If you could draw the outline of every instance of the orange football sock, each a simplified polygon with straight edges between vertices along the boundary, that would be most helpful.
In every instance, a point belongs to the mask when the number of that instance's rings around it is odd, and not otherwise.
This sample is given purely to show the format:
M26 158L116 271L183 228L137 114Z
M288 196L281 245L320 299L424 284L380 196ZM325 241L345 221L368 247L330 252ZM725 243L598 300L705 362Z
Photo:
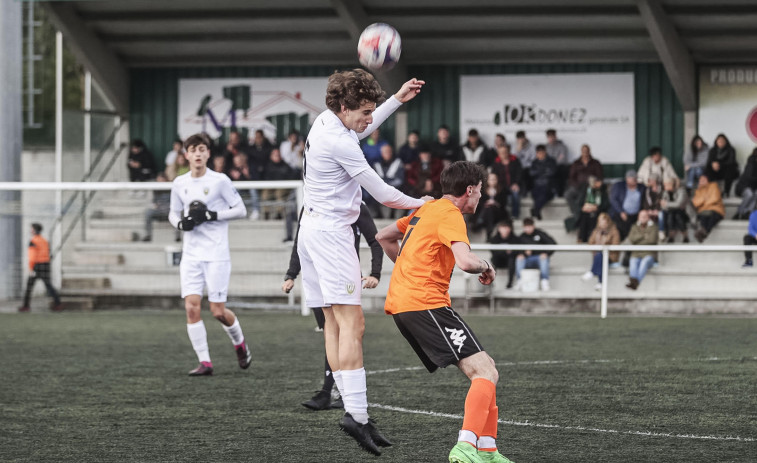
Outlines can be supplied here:
M498 422L498 408L496 404L496 392L492 397L492 401L490 405L488 417L482 432L482 434L478 441L478 449L481 451L486 451L493 452L497 451L496 442Z
M491 405L496 393L496 388L495 384L488 380L483 378L474 378L472 382L466 398L464 410L465 411L462 429L473 433L478 437L482 435L486 427Z

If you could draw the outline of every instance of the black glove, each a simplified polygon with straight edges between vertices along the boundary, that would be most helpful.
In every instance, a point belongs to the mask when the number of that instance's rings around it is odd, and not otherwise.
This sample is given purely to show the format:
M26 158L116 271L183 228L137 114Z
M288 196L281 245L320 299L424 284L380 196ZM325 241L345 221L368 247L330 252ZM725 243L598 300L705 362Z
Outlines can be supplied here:
M207 221L213 221L217 220L217 212L213 211L209 211L204 203L200 201L194 201L190 204L189 211L189 216L193 218L193 219L197 225L201 224Z
M189 231L193 230L196 224L195 220L190 216L189 216L182 218L182 219L178 224L177 228L182 231Z

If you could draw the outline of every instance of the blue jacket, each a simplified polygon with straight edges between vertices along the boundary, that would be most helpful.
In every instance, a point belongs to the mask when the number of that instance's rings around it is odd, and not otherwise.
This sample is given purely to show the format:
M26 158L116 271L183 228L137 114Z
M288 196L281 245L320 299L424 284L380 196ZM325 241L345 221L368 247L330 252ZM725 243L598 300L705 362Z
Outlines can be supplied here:
M749 217L748 234L753 237L757 236L757 210L751 213Z
M623 179L613 184L610 193L610 214L613 219L619 218L621 212L623 212L623 204L627 190L625 179ZM637 188L643 198L646 187L641 184L637 184Z

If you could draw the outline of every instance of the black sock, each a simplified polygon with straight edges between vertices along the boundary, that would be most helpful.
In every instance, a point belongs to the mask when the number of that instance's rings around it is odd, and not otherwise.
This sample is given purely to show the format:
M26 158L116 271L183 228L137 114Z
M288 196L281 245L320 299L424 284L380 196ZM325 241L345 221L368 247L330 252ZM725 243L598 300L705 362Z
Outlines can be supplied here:
M323 385L322 390L330 393L334 385L334 381L333 372L329 364L327 357L325 359L325 364L324 381Z

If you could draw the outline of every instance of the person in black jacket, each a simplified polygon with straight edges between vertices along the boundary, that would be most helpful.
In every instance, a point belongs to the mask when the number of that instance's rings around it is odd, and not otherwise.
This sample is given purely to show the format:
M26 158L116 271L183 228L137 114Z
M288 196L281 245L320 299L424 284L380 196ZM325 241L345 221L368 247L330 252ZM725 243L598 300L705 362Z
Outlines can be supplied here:
M486 236L490 236L494 230L496 224L500 221L508 218L509 214L506 208L506 204L508 193L499 183L498 176L494 173L488 173L486 187L482 188L479 206L474 214L472 218L474 225L473 227L474 231L479 231L484 226L486 231Z
M594 176L590 175L588 179L588 183L580 195L581 209L577 222L577 242L582 243L588 242L589 238L597 223L597 219L600 213L605 212L609 209L609 197L607 188L602 179Z
M363 202L360 207L360 213L358 219L352 226L355 238L355 247L359 257L360 235L364 236L371 250L371 272L369 276L362 278L364 289L372 289L378 286L381 275L384 254L381 246L376 239L377 229L369 210ZM343 407L341 398L332 402L331 393L334 382L327 356L325 360L324 382L321 390L317 394L301 404L307 408L314 410L323 410ZM282 288L285 293L289 293L293 288L295 280L301 269L297 246L299 227L295 238L288 268ZM323 330L325 320L322 307L312 307L311 309L316 319L319 330Z
M547 291L550 289L549 282L549 259L554 251L535 251L527 250L516 257L516 273L520 284L521 271L527 268L538 268L540 271L540 287L542 291ZM522 244L546 245L553 244L557 244L555 240L543 230L535 228L533 218L528 217L523 220L523 232L519 238Z
M515 266L516 258L520 252L516 250L497 250L491 252L492 265L497 269L504 268L508 268L508 278L507 289L512 289L515 272ZM513 224L509 220L505 220L498 223L494 234L489 237L489 243L494 244L521 244L520 239L513 233Z
M724 197L729 196L732 183L739 177L738 166L735 150L731 145L727 137L722 133L717 135L714 145L710 150L707 161L705 173L710 181L716 181L721 187L721 191Z
M738 220L747 220L752 212L757 208L757 149L756 147L747 159L744 170L737 183L735 194L741 196L742 200L738 208L737 214L734 218Z
M155 159L153 155L142 140L138 139L134 139L131 144L127 164L128 164L130 181L146 181L154 178L156 173Z
M533 200L533 207L531 211L532 216L540 220L542 219L541 214L542 208L554 197L555 185L554 177L557 171L557 165L554 159L547 156L545 144L536 146L536 157L531 165L529 170L533 185L531 192Z

